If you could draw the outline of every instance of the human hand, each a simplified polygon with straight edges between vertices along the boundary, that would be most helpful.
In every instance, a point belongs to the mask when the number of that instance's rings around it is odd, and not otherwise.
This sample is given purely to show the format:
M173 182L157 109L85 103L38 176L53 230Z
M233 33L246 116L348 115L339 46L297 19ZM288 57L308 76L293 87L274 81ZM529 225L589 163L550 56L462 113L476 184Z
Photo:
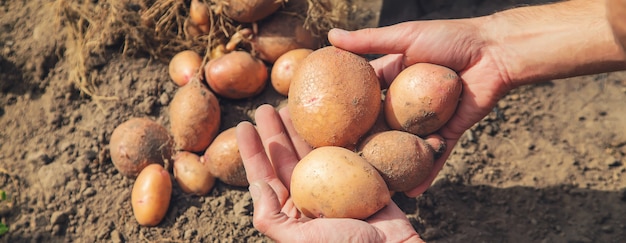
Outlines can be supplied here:
M258 108L255 114L256 128L250 122L241 122L236 129L237 140L250 186L249 189L253 199L254 212L253 219L254 226L262 233L279 242L423 242L411 225L406 216L393 201L381 210L366 220L330 218L307 218L299 212L291 200L289 191L292 172L297 162L304 156L311 151L311 147L298 136L294 129L287 109L283 108L278 113L271 105L263 105Z
M436 160L434 168L426 181L409 191L405 192L409 197L414 197L424 192L431 184L443 166L455 145L464 132L487 115L503 95L513 88L508 79L506 70L503 70L497 57L484 40L478 28L479 23L477 19L467 19L463 20L444 20L407 22L387 27L366 29L349 32L336 29L330 31L328 37L330 42L335 46L358 54L388 54L370 62L381 82L381 87L388 87L396 76L406 67L421 62L437 64L453 69L460 75L463 85L463 91L456 111L452 118L437 132L446 140L447 148L443 155Z

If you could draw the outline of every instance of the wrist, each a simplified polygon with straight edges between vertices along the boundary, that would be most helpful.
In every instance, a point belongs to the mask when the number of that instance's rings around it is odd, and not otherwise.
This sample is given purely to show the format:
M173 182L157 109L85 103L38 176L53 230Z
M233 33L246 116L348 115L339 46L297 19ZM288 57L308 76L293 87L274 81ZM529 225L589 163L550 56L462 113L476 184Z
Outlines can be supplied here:
M600 1L569 1L555 4L519 8L503 11L483 18L482 32L486 40L487 45L486 49L493 56L497 58L504 75L503 80L507 81L511 87L561 78L626 69L626 56L615 41L606 17L604 4Z

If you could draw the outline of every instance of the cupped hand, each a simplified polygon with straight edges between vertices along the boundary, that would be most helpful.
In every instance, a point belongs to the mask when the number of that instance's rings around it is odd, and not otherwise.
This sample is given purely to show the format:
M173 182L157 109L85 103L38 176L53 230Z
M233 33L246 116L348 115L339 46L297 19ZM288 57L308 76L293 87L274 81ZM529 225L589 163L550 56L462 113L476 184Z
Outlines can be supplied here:
M498 55L501 51L496 47L492 46L480 29L482 18L473 19L418 21L406 22L386 27L365 29L354 31L347 31L336 29L330 31L328 36L330 43L339 48L359 54L387 54L371 62L383 87L387 87L404 68L419 62L438 64L453 69L460 75L463 85L463 91L456 111L452 118L437 132L446 140L447 148L443 154L435 163L434 169L426 181L410 191L404 192L409 196L414 197L424 192L431 184L443 166L450 153L461 136L464 132L487 115L503 95L513 88L504 66Z
M254 226L262 233L279 242L422 242L418 235L404 214L393 201L374 215L366 220L327 218L307 218L298 211L290 198L289 189L292 172L297 162L312 149L301 139L294 130L286 107L277 112L271 105L263 105L258 108L255 114L256 127L248 122L242 122L235 128L240 151L250 185L249 189L253 200L254 211L253 220Z

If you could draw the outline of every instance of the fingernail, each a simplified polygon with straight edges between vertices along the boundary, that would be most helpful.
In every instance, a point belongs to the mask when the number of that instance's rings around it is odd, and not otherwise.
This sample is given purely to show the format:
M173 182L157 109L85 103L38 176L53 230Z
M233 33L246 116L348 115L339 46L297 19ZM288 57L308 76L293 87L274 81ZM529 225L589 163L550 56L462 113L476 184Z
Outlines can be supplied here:
M259 199L261 195L261 191L260 186L257 181L253 183L251 183L249 187L249 191L252 198L253 202Z
M343 29L338 28L334 28L329 31L331 32L335 32L332 34L342 36L350 34L349 33L349 32Z

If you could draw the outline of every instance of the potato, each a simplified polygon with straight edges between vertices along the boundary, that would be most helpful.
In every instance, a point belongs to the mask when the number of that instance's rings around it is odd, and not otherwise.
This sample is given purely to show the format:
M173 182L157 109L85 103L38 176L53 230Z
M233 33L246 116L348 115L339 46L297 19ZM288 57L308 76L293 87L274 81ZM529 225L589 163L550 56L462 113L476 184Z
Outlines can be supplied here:
M193 152L201 152L205 150L213 140L219 129L221 118L221 112L217 98L199 79L194 78L186 85L178 89L169 106L170 128L175 144L175 149Z
M381 100L380 84L373 68L366 59L357 55L335 47L330 46L315 50L305 58L298 69L294 74L290 87L288 97L288 106L295 129L307 143L314 147L329 146L337 146L349 148L354 148L359 139L372 127L376 120L380 110Z
M424 63L418 63L404 69L393 81L387 91L384 102L384 110L387 123L393 129L406 131L423 137L436 131L440 128L451 118L455 111L462 91L462 84L458 75L452 70L446 67L434 64Z
M362 140L372 135L377 133L391 130L385 119L385 117L382 102L384 101L381 101L380 111L374 124L370 129L370 130L365 133L361 138L361 140Z
M210 88L216 93L221 96L232 99L240 99L253 97L261 92L264 88L267 82L268 76L268 69L262 61L253 57L250 53L243 51L235 51L223 55L210 61L206 64L204 69L205 73L205 78Z
M390 191L394 191L403 192L414 188L424 181L428 177L434 166L435 152L431 146L423 139L413 134L402 131L392 130L376 133L366 138L359 146L357 150L362 157L377 169L385 181Z
M199 54L194 51L190 50L186 50L176 53L169 62L168 69L170 77L178 86L182 86L188 83L191 78L199 71L202 64L202 58Z
M304 27L304 19L286 11L277 13L265 19L258 23L258 30L253 36L251 43L253 52L256 57L269 63L274 63L282 55L291 50L303 48L308 49L316 49L320 46L321 42L320 38Z
M210 173L206 164L202 163L200 157L194 153L185 151L181 151L174 155L173 172L176 181L181 188L183 192L190 194L201 196L207 194L213 187L215 183L215 177Z
M151 164L146 167L140 172L133 185L131 196L131 203L134 215L139 224L145 226L155 226L161 222L165 215L168 209L172 192L172 185L169 172L160 165L156 164Z
M370 164L357 154L350 150L341 147L328 146L316 148L305 156L295 167L292 175L290 192L294 205L306 216L312 218L343 218L366 219L387 205L390 201L390 194L382 177Z
M295 72L299 65L313 50L304 48L300 48L298 49L290 50L279 57L274 63L271 70L271 83L274 89L280 94L281 94L287 97L291 81Z
M243 23L251 23L262 19L270 15L278 10L281 6L283 2L282 0L213 0L213 2L216 2L223 12L230 18L236 21Z
M153 163L159 164L168 167L173 153L173 140L166 128L152 120L148 118L131 118L117 126L112 133L109 144L110 155L112 162L117 170L123 175L131 177L135 177L146 166Z
M624 51L626 51L626 22L625 18L626 14L626 1L622 0L606 0L607 8L607 16L617 43L619 43Z
M246 173L244 168L243 161L240 155L235 133L235 126L220 133L204 153L203 158L211 174L213 175L226 184L236 186L248 186L249 184L247 180Z
M199 26L206 25L210 25L210 19L211 17L210 10L207 4L199 0L191 0L189 12L189 18L194 24Z

